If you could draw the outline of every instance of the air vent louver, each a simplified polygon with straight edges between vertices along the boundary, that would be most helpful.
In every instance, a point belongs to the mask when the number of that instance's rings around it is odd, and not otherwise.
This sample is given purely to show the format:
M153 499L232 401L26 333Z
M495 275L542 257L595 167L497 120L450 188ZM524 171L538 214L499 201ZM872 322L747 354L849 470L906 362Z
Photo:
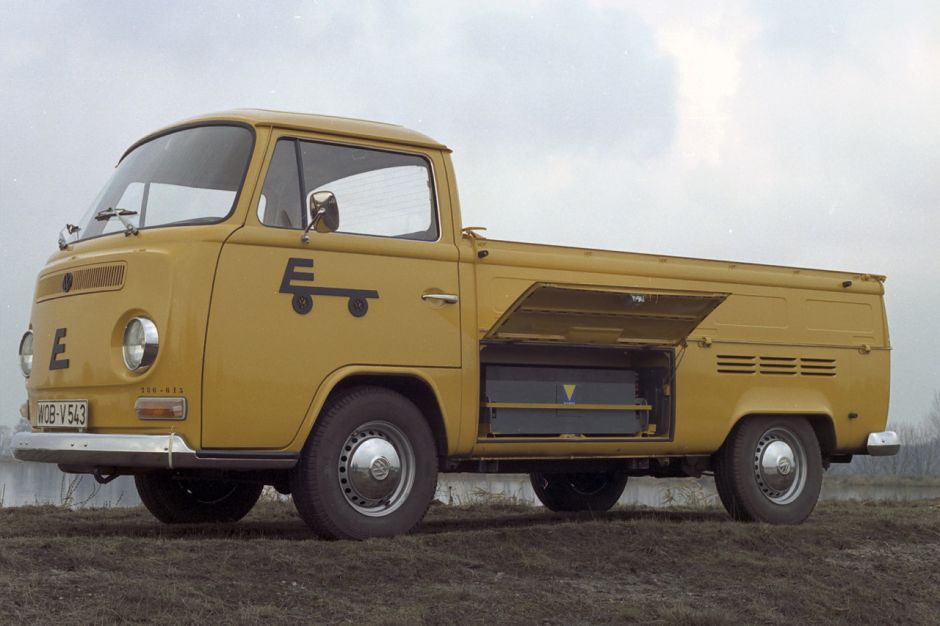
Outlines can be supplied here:
M825 358L800 358L800 374L806 376L818 376L831 377L836 375L836 363L835 359Z
M836 375L836 360L831 358L821 358L741 355L720 354L716 356L717 362L717 373L722 374L756 374L774 376L793 376L800 375L805 376L832 377Z
M759 359L760 373L770 375L796 375L797 371L797 362L796 358L788 357L775 357L761 356Z
M725 374L756 374L756 357L752 356L736 355L717 355L718 372Z

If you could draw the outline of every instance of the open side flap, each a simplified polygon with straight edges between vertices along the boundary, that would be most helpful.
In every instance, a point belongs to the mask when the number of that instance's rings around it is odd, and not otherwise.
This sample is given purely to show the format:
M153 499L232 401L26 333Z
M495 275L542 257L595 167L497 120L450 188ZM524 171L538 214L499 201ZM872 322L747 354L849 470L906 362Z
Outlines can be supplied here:
M621 288L569 286L547 283L537 283L520 297L503 315L484 337L485 342L556 342L576 344L614 345L678 345L719 305L728 297L728 293L718 293Z

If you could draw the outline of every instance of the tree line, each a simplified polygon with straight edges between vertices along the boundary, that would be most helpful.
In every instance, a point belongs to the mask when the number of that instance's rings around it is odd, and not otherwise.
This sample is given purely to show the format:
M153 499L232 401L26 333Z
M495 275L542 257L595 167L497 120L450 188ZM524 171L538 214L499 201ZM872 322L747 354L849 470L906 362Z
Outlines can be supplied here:
M888 429L897 432L902 445L897 455L886 457L875 457L864 455L855 456L852 462L844 465L835 464L830 467L830 473L844 474L891 475L916 476L940 475L940 391L936 391L925 418L916 424L908 423L899 423L889 424Z
M0 424L0 459L7 457L12 458L12 453L11 446L13 435L18 432L31 429L29 423L25 419L21 419L11 426Z

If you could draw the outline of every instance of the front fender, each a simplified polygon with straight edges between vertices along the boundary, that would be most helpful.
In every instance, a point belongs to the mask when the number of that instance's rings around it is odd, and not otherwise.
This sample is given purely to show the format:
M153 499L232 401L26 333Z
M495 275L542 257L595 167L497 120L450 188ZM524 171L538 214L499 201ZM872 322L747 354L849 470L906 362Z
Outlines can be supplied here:
M287 448L290 451L298 452L302 449L330 396L343 382L355 377L369 377L373 379L378 378L411 378L424 383L432 392L440 411L448 445L448 454L454 454L453 448L459 439L460 421L460 370L456 368L428 368L349 365L334 370L322 381L314 393L303 420Z

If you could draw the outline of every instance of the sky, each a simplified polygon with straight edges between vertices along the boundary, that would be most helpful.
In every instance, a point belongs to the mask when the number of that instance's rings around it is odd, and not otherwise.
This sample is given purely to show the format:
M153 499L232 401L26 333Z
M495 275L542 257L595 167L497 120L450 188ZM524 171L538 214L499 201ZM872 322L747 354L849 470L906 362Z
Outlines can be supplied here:
M465 225L482 225L495 238L885 274L892 345L891 420L914 422L927 414L940 377L940 2L616 2L612 1L440 2L57 2L0 0L0 291L0 423L12 424L26 395L15 351L28 322L35 278L51 253L62 225L79 220L127 146L154 129L202 113L249 106L398 122L431 136L453 148Z

